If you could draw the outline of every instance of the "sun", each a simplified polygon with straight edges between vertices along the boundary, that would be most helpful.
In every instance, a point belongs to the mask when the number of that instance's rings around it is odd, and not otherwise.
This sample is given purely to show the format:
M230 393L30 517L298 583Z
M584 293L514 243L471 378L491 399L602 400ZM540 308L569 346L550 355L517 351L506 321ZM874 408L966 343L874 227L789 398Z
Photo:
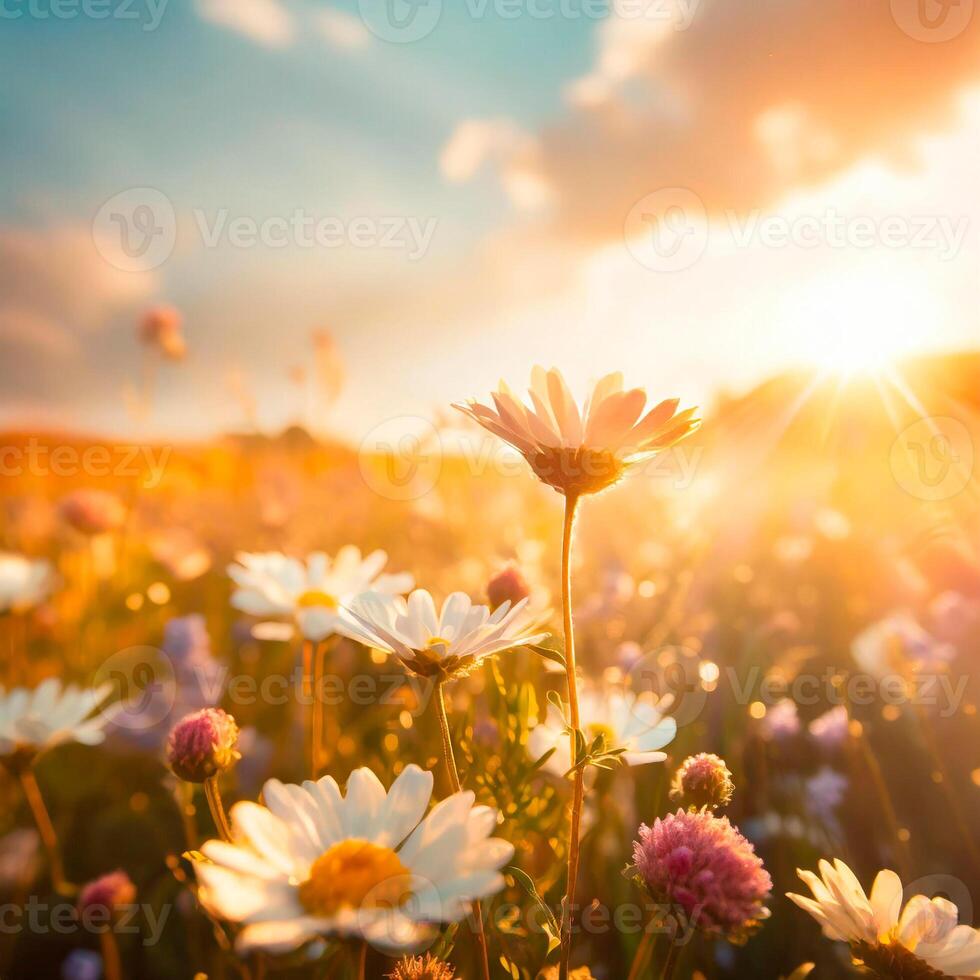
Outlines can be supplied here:
M858 375L877 375L886 371L903 357L925 350L928 344L934 305L930 303L928 290L910 282L875 276L822 285L822 289L806 291L793 297L786 309L788 320L795 329L797 346L796 356L822 373L845 379Z

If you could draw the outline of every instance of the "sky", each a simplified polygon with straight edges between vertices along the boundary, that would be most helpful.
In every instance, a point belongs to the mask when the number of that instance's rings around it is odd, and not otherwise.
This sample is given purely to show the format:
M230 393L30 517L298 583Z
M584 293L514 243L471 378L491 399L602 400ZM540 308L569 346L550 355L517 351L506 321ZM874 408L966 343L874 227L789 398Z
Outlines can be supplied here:
M0 424L195 438L256 424L268 431L297 420L357 441L382 422L424 416L467 396L483 396L502 376L519 388L535 362L562 366L576 387L613 368L657 394L707 402L719 391L741 391L776 371L803 366L853 371L908 352L977 348L980 255L980 28L971 0L901 0L861 5L849 0L180 0L0 0L0 167ZM137 327L146 309L165 304L181 310L189 354L169 364L141 346ZM344 391L333 404L316 395L313 332L328 331L344 369Z

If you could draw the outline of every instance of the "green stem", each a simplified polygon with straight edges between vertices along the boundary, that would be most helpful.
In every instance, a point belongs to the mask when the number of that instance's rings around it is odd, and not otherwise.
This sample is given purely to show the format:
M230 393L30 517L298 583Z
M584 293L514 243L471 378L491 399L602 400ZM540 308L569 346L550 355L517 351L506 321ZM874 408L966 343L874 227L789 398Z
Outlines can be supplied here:
M310 745L310 757L309 761L310 769L314 779L316 778L315 765L316 765L315 752L313 714L314 706L307 700L312 698L313 680L314 646L312 641L304 639L302 649L302 690L304 698L308 702L302 708L304 743Z
M570 758L574 766L576 753L576 736L580 723L571 599L571 564L570 559L573 528L578 498L566 495L562 542L561 577L563 625L570 726ZM574 773L565 903L562 914L559 980L568 980L571 951L571 930L580 855L580 829L584 790L584 767L577 767Z
M440 679L435 682L435 699L443 747L444 759L453 793L461 792L461 784L455 760L450 731L444 693L444 681ZM483 980L490 980L489 955L483 921L482 904L476 900L472 905L475 920L475 934L478 947Z
M679 957L681 947L676 941L676 937L672 933L668 949L668 954L663 967L660 980L671 980L675 970Z
M19 775L24 794L30 808L49 859L52 883L56 891L67 894L71 889L65 877L56 832L45 804L32 767L28 764Z
M122 980L123 974L120 954L117 941L112 926L100 933L100 946L105 980Z
M639 980L650 957L657 934L648 929L643 936L635 954L627 980Z
M216 777L212 777L204 781L204 789L211 813L217 830L221 838L228 843L232 840L231 830L222 801Z
M903 840L895 807L880 765L869 745L866 731L858 740L861 755L876 791L897 850L897 856L902 879L904 880L910 875L911 861L910 850L907 841Z
M316 645L313 655L313 669L310 693L313 699L312 710L311 735L311 764L313 781L319 777L322 767L321 751L324 739L323 723L324 713L324 707L321 686L321 679L323 675L323 668L327 646L325 642L321 642Z

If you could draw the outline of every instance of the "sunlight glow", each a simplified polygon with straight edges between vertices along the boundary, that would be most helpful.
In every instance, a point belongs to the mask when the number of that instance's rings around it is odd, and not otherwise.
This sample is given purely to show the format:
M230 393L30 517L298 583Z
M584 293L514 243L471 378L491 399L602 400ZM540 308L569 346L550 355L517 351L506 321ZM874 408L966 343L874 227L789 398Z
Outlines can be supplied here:
M905 283L891 278L863 277L836 283L832 289L824 289L797 297L795 310L785 311L800 332L796 338L803 358L826 374L834 374L844 379L859 374L877 374L883 372L901 358L924 349L930 334L930 301L927 290L914 283Z

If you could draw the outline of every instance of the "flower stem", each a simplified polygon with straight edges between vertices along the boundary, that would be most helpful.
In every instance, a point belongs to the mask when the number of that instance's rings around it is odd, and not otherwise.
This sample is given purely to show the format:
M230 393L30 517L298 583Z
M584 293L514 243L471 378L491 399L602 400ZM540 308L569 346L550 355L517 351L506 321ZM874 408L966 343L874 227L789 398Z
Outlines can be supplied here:
M212 777L204 781L204 789L211 813L217 830L221 838L227 842L232 841L232 833L222 801L216 777Z
M649 930L646 930L637 949L631 965L628 980L639 980L643 973L649 959L654 946L657 935Z
M444 681L436 680L435 687L436 704L443 746L444 759L453 793L461 791L461 785L455 760L450 731L444 693Z
M57 835L41 793L32 767L28 765L20 772L20 779L25 797L31 809L38 830L48 855L52 882L56 891L66 894L72 890L65 877L58 844Z
M573 526L579 498L566 495L562 542L561 581L564 642L569 708L570 738L570 758L573 766L576 760L577 734L580 724L571 600L571 565L570 558ZM577 767L574 773L566 891L561 924L561 950L559 966L559 980L567 980L571 954L571 931L580 853L580 829L584 790L584 767Z
M359 947L355 951L355 973L358 980L365 980L366 976L366 967L368 947L366 941L361 941Z
M123 975L120 955L117 940L112 925L100 934L100 946L105 980L122 980Z
M450 731L443 687L444 680L435 680L435 699L443 746L444 759L453 793L460 792L461 784L455 760ZM484 980L490 980L488 949L483 921L482 906L479 901L473 901L472 908L475 919L475 932Z
M315 760L313 754L313 722L312 717L313 707L310 699L312 699L313 679L314 647L312 641L304 639L302 647L302 719L303 743L312 747L309 762L311 773L315 766Z
M858 739L860 753L876 791L893 839L902 879L906 878L910 875L911 859L908 843L902 839L899 822L893 801L879 763L868 743L867 734Z
M316 780L320 774L322 764L321 759L321 750L323 743L323 718L324 708L322 694L320 689L326 650L326 642L318 642L313 655L312 680L310 686L310 694L313 700L312 707L311 736L311 759L312 779Z
M671 933L668 949L668 953L661 974L660 980L671 980L677 964L681 947L676 941L675 935Z

